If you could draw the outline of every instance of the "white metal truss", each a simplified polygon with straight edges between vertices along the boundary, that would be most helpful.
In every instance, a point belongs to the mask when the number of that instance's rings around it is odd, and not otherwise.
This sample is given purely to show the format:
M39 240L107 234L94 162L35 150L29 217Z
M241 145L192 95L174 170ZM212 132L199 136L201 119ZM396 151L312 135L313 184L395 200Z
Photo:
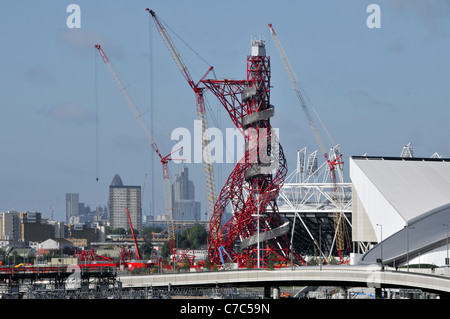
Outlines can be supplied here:
M329 165L326 161L318 167L318 152L314 151L307 156L307 149L303 148L297 152L297 168L287 178L279 194L278 203L280 213L292 220L294 226L297 221L301 223L306 230L307 234L320 250L319 242L320 240L317 229L313 230L309 228L306 219L325 214L331 218L338 212L340 217L340 222L346 221L351 228L351 222L346 215L351 215L352 209L352 190L351 183L344 182L343 169L343 165L336 165L335 169L336 175L336 185L331 182ZM340 154L338 145L330 149L330 160L332 160ZM327 250L330 256L322 256L329 259L334 248L336 237L336 233L335 231L331 245ZM337 196L333 196L333 187L337 187ZM291 241L295 237L292 232ZM295 227L291 228L294 233ZM323 255L323 250L319 252Z
M436 158L441 159L442 157L442 155L441 155L436 152L432 154L430 158Z
M409 143L403 147L402 150L400 157L407 158L413 158L414 156L413 148L411 143Z

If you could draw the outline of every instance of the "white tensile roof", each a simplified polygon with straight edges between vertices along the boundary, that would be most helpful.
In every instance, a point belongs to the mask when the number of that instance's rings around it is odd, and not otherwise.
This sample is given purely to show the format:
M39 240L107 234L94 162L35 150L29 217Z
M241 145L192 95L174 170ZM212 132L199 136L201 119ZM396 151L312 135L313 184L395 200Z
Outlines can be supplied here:
M440 206L450 203L450 159L408 158L374 157L352 157L351 159L356 165L367 177L398 213L405 221L407 221Z
M417 254L423 254L446 244L447 228L443 225L450 225L450 159L434 158L353 157L350 161L350 175L352 180L355 197L353 201L357 200L360 208L354 212L356 218L361 218L370 222L373 233L376 233L378 241L383 240L383 247L380 243L363 256L362 261L371 263L380 257L382 248L384 262L405 262L408 248L410 257ZM379 237L382 226L383 238Z

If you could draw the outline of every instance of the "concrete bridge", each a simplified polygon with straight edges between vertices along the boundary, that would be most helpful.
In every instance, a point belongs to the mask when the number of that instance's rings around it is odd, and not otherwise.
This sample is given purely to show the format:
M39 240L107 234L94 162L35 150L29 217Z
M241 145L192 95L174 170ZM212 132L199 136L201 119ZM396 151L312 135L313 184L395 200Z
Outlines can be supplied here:
M377 294L381 293L381 288L394 288L417 289L428 292L439 294L441 298L450 298L450 269L438 268L433 270L429 269L407 269L398 270L391 268L382 268L376 264L371 266L313 266L289 268L274 270L240 270L178 273L173 274L139 275L124 275L118 276L117 280L121 282L124 288L164 287L216 287L230 286L239 287L272 287L276 289L281 286L295 285L300 286L330 286L353 287L367 287L374 288Z

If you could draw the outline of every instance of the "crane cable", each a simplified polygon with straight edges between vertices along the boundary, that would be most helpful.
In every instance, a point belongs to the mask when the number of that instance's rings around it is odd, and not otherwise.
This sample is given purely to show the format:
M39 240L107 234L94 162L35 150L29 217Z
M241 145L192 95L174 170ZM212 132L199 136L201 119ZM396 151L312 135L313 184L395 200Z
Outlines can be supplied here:
M95 110L96 114L95 119L96 126L95 131L95 138L96 158L95 157L96 164L95 162L96 168L96 182L100 181L99 180L99 124L98 117L99 113L98 104L98 61L97 52L94 51L94 84L94 88Z

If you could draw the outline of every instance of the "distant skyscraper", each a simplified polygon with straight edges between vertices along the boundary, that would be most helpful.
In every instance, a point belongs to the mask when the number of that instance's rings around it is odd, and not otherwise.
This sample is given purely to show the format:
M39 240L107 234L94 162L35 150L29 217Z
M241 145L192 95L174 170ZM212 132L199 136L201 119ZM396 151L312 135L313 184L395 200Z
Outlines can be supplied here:
M140 231L142 224L141 192L141 186L124 186L120 177L117 173L113 179L109 189L109 201L110 225L112 229L122 228L126 230L130 229L127 213L127 207L129 212L133 228Z
M201 214L201 203L195 200L195 187L193 183L189 178L189 173L187 167L183 167L180 174L176 175L175 180L172 185L172 194L173 216L174 220L183 221L181 220L190 221L196 221L200 220Z
M70 221L71 217L78 217L79 215L79 194L77 193L66 193L66 223L68 224Z
M16 211L9 211L0 213L0 240L8 240L14 242L20 240L20 213Z

